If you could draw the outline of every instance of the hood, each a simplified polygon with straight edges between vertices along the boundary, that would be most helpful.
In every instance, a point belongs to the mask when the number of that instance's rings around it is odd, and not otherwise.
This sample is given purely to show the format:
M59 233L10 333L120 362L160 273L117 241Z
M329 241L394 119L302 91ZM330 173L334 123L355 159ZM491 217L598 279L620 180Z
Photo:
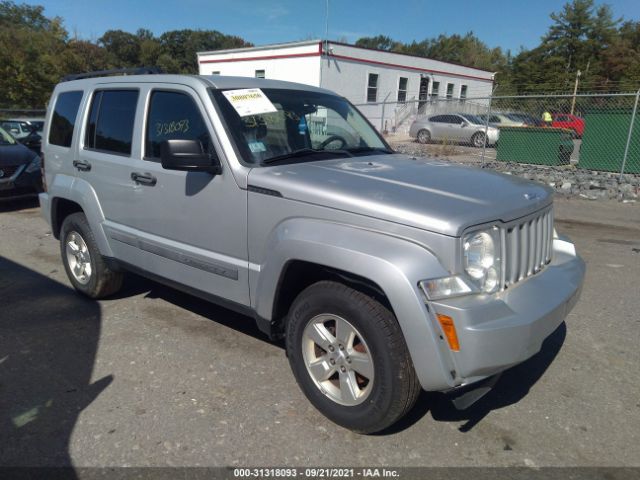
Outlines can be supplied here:
M0 166L13 166L27 164L29 163L38 155L20 143L17 143L13 145L0 145Z
M249 185L278 191L286 198L382 219L452 236L460 236L466 227L498 220L508 222L551 204L553 192L548 187L516 177L476 168L426 160L417 160L405 155L392 154L320 161L251 169L249 176Z

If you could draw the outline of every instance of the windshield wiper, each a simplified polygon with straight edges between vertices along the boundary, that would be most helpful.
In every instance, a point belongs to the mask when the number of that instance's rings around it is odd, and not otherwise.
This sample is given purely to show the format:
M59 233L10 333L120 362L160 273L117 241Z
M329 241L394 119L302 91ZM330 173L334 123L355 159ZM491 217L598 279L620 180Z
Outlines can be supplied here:
M390 149L382 147L377 147L362 146L358 147L354 147L343 149L350 153L376 152L392 154L394 151Z
M269 164L277 162L283 160L311 155L320 153L339 154L347 156L352 156L350 152L346 150L334 149L336 150L306 148L302 148L285 154L279 155L266 159L261 162L263 164Z

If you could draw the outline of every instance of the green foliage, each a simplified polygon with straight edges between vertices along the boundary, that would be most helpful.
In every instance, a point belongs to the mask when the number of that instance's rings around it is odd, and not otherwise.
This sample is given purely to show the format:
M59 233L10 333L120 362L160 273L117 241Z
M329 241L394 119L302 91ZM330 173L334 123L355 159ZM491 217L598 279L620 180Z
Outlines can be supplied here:
M558 92L566 93L573 90L577 71L581 70L580 91L598 91L609 92L637 90L640 86L640 22L615 19L609 6L605 4L596 7L593 0L571 0L558 12L551 14L552 24L538 46L530 50L523 50L512 58L509 51L489 47L471 32L464 35L443 35L409 43L402 43L385 36L365 37L355 42L358 46L405 53L497 72L498 94L524 94Z
M41 106L45 104L51 92L51 88L60 77L60 68L66 46L67 35L59 18L49 19L44 16L42 7L19 5L3 0L0 4L0 106Z
M357 46L365 48L370 48L379 50L392 51L402 51L403 45L399 42L394 41L389 36L379 35L374 37L363 37L357 40L355 44Z
M166 32L157 38L150 30L140 28L135 34L119 30L108 30L95 42L70 38L60 18L46 18L43 6L33 6L0 0L0 108L44 108L54 86L64 75L91 71L139 66L158 66L168 73L197 73L196 51L201 51L252 46L240 37L227 35L215 30L180 30Z
M505 53L499 48L491 49L470 31L465 35L440 35L435 38L426 39L419 42L414 41L406 44L396 41L386 36L364 37L356 40L356 46L420 56L442 61L457 63L477 68L493 71L497 71L504 68L508 62L509 53Z
M499 94L522 94L572 91L577 70L581 71L580 91L627 91L640 89L640 22L615 19L608 5L594 5L594 0L571 0L558 12L551 14L552 24L536 48L519 52L515 57L499 48L491 48L470 32L464 35L444 35L404 44L384 35L360 38L355 45L363 47L422 56L438 60L457 63L498 73ZM158 37L143 27L134 33L108 29L96 43L69 37L60 17L46 18L43 6L20 4L7 0L0 0L0 107L44 108L53 87L64 75L102 69L155 65L170 73L197 73L196 52L252 46L240 37L227 35L215 30L169 30Z

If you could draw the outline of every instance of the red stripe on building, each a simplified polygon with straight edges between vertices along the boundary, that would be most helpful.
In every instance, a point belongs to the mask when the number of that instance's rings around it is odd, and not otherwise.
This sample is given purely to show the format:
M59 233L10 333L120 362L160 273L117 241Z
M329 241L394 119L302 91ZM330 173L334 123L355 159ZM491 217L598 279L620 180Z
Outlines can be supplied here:
M250 57L232 58L225 59L205 60L199 61L200 64L211 63L236 62L242 61L263 60L280 59L291 58L308 57L319 56L322 54L318 51L319 52L313 52L294 54L273 55L269 56Z
M378 61L336 54L330 54L331 58L353 61L389 67L443 75L479 80L490 82L493 80L482 77L436 70ZM214 63L235 62L259 60L268 60L294 58L322 56L323 54L322 42L319 42L319 51L294 54L271 55L267 56L232 58L224 59L202 60L198 62L201 64Z

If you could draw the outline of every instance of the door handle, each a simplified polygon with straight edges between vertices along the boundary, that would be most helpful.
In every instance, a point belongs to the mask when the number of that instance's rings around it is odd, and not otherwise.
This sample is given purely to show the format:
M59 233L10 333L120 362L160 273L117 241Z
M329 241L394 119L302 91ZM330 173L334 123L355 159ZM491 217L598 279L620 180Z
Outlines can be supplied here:
M131 179L138 184L141 184L149 186L154 186L157 181L156 177L148 173L144 173L133 172L131 175Z
M89 162L80 160L74 160L72 163L75 168L80 171L90 171L91 169L91 165Z

